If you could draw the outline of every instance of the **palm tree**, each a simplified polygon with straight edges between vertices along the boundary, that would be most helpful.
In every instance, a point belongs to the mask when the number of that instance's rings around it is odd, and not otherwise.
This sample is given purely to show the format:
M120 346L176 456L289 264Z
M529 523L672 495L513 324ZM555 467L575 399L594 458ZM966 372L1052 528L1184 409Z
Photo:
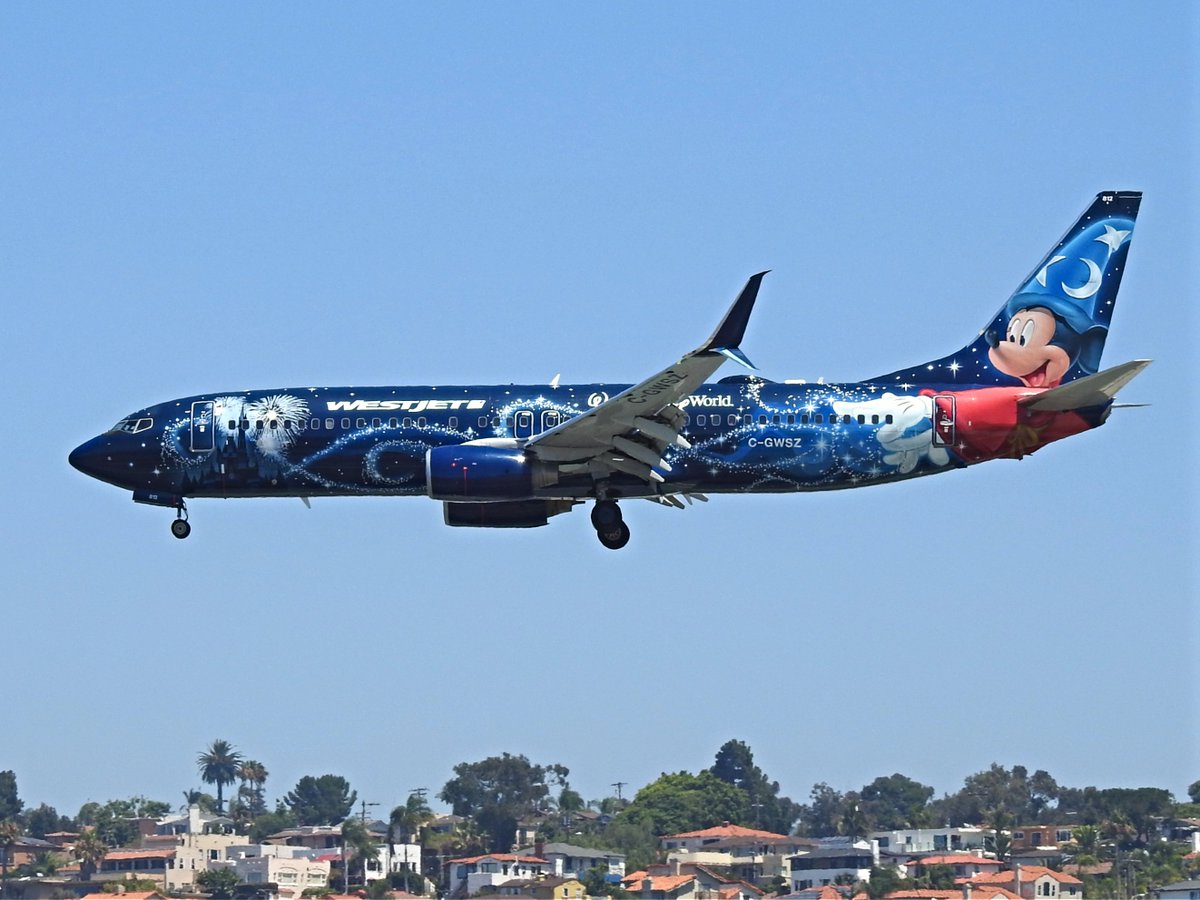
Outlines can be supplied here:
M254 760L243 760L240 765L238 771L238 777L249 786L249 792L250 800L248 804L251 819L266 812L263 787L269 772L261 762Z
M217 811L220 815L223 811L223 785L231 785L237 777L242 758L227 741L218 739L213 741L210 747L199 755L197 759L200 774L204 782L217 785Z
M109 848L93 829L88 829L82 833L72 849L72 854L80 863L80 878L85 881L89 879L99 866L107 853Z

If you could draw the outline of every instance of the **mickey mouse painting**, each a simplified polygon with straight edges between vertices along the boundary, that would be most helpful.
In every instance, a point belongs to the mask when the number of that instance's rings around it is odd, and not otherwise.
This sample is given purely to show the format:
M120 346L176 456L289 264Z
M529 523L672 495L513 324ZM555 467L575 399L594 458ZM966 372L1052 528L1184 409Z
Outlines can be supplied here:
M1057 386L1073 364L1077 363L1084 374L1091 374L1097 371L1107 329L1069 299L1046 294L1018 293L1011 298L1005 310L1008 322L1003 340L993 332L989 333L989 359L997 370L1019 379L1026 387L1045 388Z

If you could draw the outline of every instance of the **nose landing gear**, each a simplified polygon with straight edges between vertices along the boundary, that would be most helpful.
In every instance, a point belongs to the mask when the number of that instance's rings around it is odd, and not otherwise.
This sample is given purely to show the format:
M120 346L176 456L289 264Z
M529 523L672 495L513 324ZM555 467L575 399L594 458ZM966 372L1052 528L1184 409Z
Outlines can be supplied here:
M179 539L185 539L191 534L191 527L188 521L186 507L182 499L176 508L177 515L176 519L172 521L170 528L172 535Z
M623 548L628 542L630 538L630 530L623 520L620 509L616 501L604 499L597 501L590 514L592 524L602 545L609 549L615 550Z

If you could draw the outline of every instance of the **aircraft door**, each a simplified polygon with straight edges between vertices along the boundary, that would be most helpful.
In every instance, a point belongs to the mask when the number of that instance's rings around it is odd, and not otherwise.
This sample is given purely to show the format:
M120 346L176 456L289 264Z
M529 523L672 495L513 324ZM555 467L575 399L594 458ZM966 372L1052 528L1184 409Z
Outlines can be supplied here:
M212 400L203 400L192 404L192 454L204 454L214 447L214 422L212 422Z
M514 437L521 439L532 438L534 429L534 415L532 411L528 410L517 410L514 415Z
M214 417L212 401L198 401L191 404L191 451L196 452L206 452L214 450Z
M938 447L953 447L955 440L955 405L956 397L951 394L941 394L934 397L933 416L933 446Z

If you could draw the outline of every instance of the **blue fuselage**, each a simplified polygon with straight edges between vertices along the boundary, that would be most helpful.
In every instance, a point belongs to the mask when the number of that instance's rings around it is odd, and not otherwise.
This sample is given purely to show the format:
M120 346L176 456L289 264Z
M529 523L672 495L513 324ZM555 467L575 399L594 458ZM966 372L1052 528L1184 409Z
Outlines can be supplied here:
M177 498L348 495L425 495L427 453L431 448L484 440L519 448L522 442L589 410L625 389L627 385L582 385L434 386L283 389L186 397L140 410L74 451L70 461L87 473L161 503ZM665 484L654 486L620 474L612 480L612 496L643 496L668 493L779 492L849 488L935 473L987 459L1024 455L1051 441L1099 424L1106 409L1084 417L1075 412L1023 417L1016 401L1022 390L1003 387L923 388L919 385L776 383L740 376L701 386L681 404L687 417L683 433L691 448L670 448ZM595 495L593 479L566 475L534 490L532 496L579 498Z

